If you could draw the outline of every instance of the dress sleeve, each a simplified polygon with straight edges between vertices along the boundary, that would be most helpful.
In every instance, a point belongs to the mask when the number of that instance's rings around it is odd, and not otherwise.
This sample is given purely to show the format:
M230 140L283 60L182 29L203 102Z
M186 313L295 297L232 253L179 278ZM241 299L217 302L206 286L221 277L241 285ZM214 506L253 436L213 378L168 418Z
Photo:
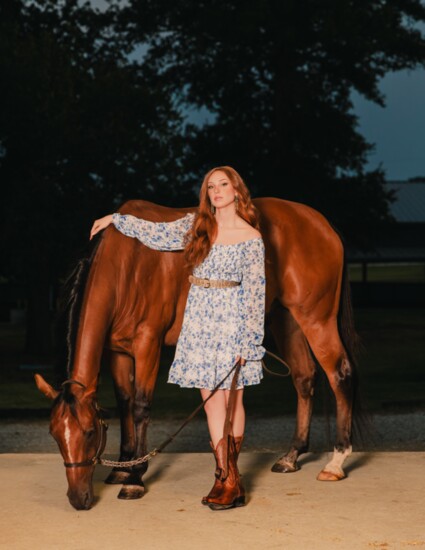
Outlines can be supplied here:
M241 357L249 361L261 360L265 353L265 348L261 345L263 341L264 337L265 301L265 251L262 239L256 239L249 242L245 250L245 256L243 264L243 271L241 284L242 298L241 314L242 318Z
M185 242L184 237L191 226L195 216L192 212L181 218L171 222L152 222L130 215L122 215L118 213L114 213L112 217L112 221L115 226L120 232L129 237L136 238L148 247L156 250L167 251L182 250L185 246Z

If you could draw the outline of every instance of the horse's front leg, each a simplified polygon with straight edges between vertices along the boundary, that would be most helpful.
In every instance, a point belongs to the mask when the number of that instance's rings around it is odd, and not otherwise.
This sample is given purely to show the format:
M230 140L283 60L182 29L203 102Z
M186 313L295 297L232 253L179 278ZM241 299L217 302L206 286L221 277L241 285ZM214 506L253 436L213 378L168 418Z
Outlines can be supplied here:
M313 407L313 397L315 382L316 366L311 354L306 340L298 325L293 319L289 312L282 310L276 312L271 324L271 328L280 353L284 356L290 365L293 383L297 393L297 414L295 431L288 452L279 459L272 467L272 471L278 473L290 473L299 470L297 462L300 455L308 451L311 419Z
M137 458L147 455L147 430L150 418L150 414L153 395L159 365L161 345L159 338L153 335L146 329L143 335L137 339L134 345L136 362L135 369L135 394L133 411L136 439L134 457ZM143 476L147 470L149 462L145 462L132 468L129 476L124 482L124 484L117 498L126 499L134 499L141 498L144 494L145 490L143 480Z
M110 352L110 367L113 379L115 392L120 420L120 433L121 439L119 461L127 461L134 458L136 449L136 436L135 432L133 411L134 403L134 362L133 358L125 354L114 352ZM114 467L106 479L104 483L113 484L122 484L129 478L131 470L128 468Z

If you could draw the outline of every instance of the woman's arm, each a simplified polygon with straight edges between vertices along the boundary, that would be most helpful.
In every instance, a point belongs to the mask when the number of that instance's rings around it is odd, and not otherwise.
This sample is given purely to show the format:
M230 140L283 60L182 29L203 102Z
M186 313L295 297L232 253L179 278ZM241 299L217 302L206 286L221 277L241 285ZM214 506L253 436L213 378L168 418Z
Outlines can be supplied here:
M247 361L261 360L265 353L265 349L262 345L264 337L265 299L265 251L262 239L256 239L249 242L245 250L245 255L243 267L243 276L241 284L241 305L242 327L240 343L240 356Z
M112 222L117 229L126 236L137 239L150 248L165 251L182 250L185 245L184 238L193 223L194 213L189 213L182 218L171 222L152 222L130 215L123 215L116 213L111 215L96 221L93 227L92 232L98 222L102 229Z

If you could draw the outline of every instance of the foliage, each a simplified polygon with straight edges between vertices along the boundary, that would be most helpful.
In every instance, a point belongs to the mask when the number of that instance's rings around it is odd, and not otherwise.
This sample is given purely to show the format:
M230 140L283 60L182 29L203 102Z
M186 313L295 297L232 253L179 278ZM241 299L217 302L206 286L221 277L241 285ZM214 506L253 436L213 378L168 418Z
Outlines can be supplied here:
M187 159L187 166L197 176L215 164L231 163L245 175L256 194L278 196L308 203L321 209L352 241L365 246L378 223L387 219L389 194L383 190L384 173L380 170L367 174L363 167L372 148L357 131L357 120L352 111L351 91L356 90L368 99L383 105L384 100L378 86L380 78L389 71L415 67L425 62L425 39L414 24L425 20L425 8L419 0L286 0L231 0L227 2L190 0L132 0L121 16L122 25L127 27L128 42L150 44L144 63L160 76L163 85L187 107L207 108L214 117L210 124L199 129L192 127L187 130L193 152Z
M101 14L87 5L82 6L76 0L24 2L13 0L0 5L0 74L7 85L0 88L0 176L5 185L1 209L2 257L8 259L0 274L27 285L29 303L29 323L34 325L32 347L47 348L41 342L49 332L45 326L50 288L66 269L75 250L87 241L89 229L94 217L110 212L112 205L137 196L169 202L177 196L180 167L178 163L182 148L180 133L181 118L155 78L140 66L129 62L118 33L113 32L115 7ZM164 188L173 175L173 191ZM44 333L37 333L38 324Z
M0 249L4 262L0 276L26 284L29 303L28 349L48 349L51 290L85 241L93 218L108 212L125 199L140 197L171 205L195 204L193 191L205 170L216 164L233 164L246 178L255 195L272 195L305 202L320 209L351 241L366 247L388 217L388 193L383 190L383 171L364 172L365 161L372 147L358 132L350 96L353 88L374 102L385 103L378 86L380 78L389 71L413 68L425 62L425 39L415 25L425 19L425 8L419 0L230 0L226 2L198 0L111 0L103 13L77 0L9 0L0 4L0 72L4 85L0 89L0 175L4 189L0 212L2 238ZM211 112L210 122L201 127L185 122L185 113L194 107Z

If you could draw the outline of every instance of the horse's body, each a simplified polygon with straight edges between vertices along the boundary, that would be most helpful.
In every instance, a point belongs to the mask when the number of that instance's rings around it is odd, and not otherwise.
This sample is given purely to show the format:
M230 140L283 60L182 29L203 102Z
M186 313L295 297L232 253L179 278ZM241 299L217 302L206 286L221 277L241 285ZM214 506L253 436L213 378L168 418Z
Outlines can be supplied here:
M120 460L128 460L146 454L146 434L152 398L159 365L161 345L175 345L181 328L189 284L181 252L160 252L148 248L138 241L124 236L113 227L109 227L103 234L91 265L84 293L70 374L70 378L84 385L71 384L59 395L38 376L37 385L47 395L57 398L52 411L52 430L66 462L80 462L93 452L94 444L90 444L84 437L93 418L94 402L103 348L109 349L111 366L121 418L121 447ZM319 479L336 480L344 477L342 463L351 450L351 436L353 389L353 370L350 334L344 327L352 328L348 283L343 283L344 251L340 239L323 216L308 206L272 198L264 198L253 201L261 213L261 228L266 250L266 318L280 353L291 366L293 381L298 394L297 424L290 450L273 467L274 471L285 472L296 471L298 455L307 451L316 366L312 353L327 375L336 399L337 436L333 458L319 475ZM95 466L81 466L67 470L70 502L77 508L89 508L92 500L91 477ZM152 221L172 221L195 209L171 209L143 201L130 201L119 210ZM142 477L147 468L144 464L133 470L112 470L107 482L124 484L119 498L138 498L144 494ZM83 433L75 437L79 447L73 445L73 429Z

